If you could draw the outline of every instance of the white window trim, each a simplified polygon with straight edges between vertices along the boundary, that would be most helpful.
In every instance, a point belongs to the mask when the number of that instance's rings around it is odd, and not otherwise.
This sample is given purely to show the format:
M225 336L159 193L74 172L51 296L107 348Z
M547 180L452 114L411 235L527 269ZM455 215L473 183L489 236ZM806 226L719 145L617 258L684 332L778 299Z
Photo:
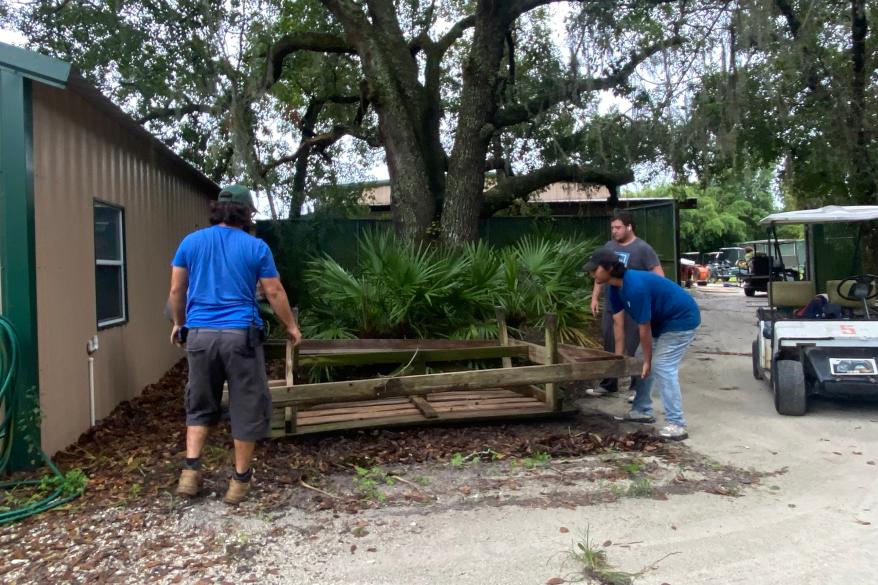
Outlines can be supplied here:
M97 327L100 329L128 322L126 270L126 265L124 233L124 208L97 200L95 200L94 205L96 207L100 206L112 209L118 213L120 221L117 224L117 241L119 245L119 260L107 260L95 258L95 266L115 266L120 268L120 288L122 313L121 317L115 317L108 319L97 321Z

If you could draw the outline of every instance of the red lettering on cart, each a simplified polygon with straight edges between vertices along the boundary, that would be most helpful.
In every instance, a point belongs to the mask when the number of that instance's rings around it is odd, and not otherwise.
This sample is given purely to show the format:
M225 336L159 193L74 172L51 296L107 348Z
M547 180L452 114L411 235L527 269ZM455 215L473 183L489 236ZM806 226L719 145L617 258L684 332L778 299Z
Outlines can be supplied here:
M840 328L842 334L852 335L856 335L856 330L854 326L846 325L841 325Z

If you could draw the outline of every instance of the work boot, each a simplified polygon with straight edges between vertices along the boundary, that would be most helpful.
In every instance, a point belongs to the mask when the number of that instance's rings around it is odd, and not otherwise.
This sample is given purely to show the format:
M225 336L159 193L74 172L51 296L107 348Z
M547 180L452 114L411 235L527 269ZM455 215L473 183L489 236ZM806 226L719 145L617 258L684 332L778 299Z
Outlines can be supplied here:
M247 496L250 490L250 481L241 481L231 478L228 489L223 499L226 504L232 505L236 505L242 502Z
M195 497L201 489L202 479L200 471L191 469L183 469L181 473L176 491L177 496Z

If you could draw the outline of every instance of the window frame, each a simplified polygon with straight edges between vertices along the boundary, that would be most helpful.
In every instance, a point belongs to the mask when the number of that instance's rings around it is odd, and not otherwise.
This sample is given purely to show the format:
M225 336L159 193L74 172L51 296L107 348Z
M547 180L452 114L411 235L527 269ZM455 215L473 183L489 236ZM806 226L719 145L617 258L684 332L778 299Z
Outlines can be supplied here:
M95 282L97 286L97 266L111 266L120 268L121 282L121 300L122 316L102 320L97 317L97 287L95 290L95 303L97 329L102 330L126 324L129 322L127 276L127 261L125 215L125 208L117 204L94 198L93 203L93 211L92 232L96 221L95 212L98 207L105 207L118 212L119 217L117 238L119 243L119 260L98 259L97 254L97 242L95 238L94 245Z

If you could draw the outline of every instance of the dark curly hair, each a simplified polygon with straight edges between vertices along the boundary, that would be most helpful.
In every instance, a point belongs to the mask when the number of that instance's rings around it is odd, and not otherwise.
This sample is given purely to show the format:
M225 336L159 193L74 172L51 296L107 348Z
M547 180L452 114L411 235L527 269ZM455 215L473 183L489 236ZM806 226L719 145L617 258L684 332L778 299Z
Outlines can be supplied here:
M211 225L224 224L231 227L241 228L249 232L253 225L252 216L253 211L246 205L235 202L212 202L209 221Z

